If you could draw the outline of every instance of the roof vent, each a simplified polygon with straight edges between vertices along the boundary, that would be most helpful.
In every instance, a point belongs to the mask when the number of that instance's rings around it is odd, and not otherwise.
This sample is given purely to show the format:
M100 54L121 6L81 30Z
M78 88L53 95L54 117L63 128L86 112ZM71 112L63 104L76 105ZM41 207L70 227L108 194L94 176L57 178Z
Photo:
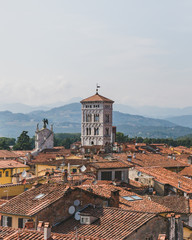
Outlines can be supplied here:
M97 219L98 221L98 218L90 215L91 214L85 213L80 213L80 223L82 224L89 225L96 221Z
M128 154L127 159L130 163L132 161L132 157L133 156L129 155Z

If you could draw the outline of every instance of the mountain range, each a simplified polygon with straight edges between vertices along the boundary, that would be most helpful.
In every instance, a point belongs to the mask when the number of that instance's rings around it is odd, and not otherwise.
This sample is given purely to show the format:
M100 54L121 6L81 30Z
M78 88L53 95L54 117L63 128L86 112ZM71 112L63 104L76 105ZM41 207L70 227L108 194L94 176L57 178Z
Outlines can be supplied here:
M80 132L81 126L81 103L72 103L59 107L55 107L48 110L38 110L27 113L13 113L10 111L0 111L0 136L11 137L15 138L19 136L23 130L28 131L29 135L33 136L35 133L37 123L41 123L43 118L47 118L49 121L49 125L54 124L54 133L75 133ZM117 126L117 131L123 132L123 133L132 137L136 136L156 138L175 138L189 134L192 134L192 129L188 127L179 126L179 124L166 120L161 119L157 119L124 113L117 111L113 111L113 125Z

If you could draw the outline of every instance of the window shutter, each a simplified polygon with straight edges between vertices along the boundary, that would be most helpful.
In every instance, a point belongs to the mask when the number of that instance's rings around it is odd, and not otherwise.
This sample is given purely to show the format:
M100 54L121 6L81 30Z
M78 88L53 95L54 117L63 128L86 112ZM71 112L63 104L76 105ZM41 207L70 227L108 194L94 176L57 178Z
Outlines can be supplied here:
M23 228L23 218L18 218L18 228Z
M1 226L3 226L3 216L1 216Z
M12 227L12 217L8 217L7 220L7 225L10 227Z

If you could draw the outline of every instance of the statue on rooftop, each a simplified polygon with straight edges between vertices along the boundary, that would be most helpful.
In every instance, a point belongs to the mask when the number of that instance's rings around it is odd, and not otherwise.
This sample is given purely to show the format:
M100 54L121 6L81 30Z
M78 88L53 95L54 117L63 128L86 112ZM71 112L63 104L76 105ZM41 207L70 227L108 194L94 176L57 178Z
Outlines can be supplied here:
M43 128L47 128L46 127L48 124L48 119L43 118L45 119L41 120L43 121Z

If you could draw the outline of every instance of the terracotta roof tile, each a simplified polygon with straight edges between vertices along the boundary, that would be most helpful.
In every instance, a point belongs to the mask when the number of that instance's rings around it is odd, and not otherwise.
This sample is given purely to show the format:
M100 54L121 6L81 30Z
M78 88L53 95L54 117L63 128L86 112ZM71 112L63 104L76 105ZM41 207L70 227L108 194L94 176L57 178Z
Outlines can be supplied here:
M34 230L20 229L21 230L11 228L9 227L1 227L0 225L0 239L7 240L44 240L44 234L45 233ZM104 240L100 238L91 237L93 238L81 236L75 237L75 235L53 233L51 235L51 239L49 240L74 240L74 236L76 240Z
M173 196L150 196L151 200L169 208L171 212L178 213L182 213L186 214L190 213L190 210L189 199L186 198L182 196L175 195Z
M109 182L107 181L97 181L97 183L95 184L86 184L86 182L82 184L82 185L78 187L81 188L85 190L90 191L90 187L92 192L100 196L107 197L105 198L110 198L111 196L111 191L118 190L119 190L120 197L119 202L120 200L120 208L128 210L136 211L141 212L160 213L161 212L168 212L171 210L170 209L164 206L150 200L145 196L141 196L130 190L122 187L115 186ZM131 196L136 196L140 198L139 200L135 200L129 201L123 198L128 196L132 198Z
M0 158L16 158L19 156L17 154L12 151L4 150L0 150Z
M115 102L105 97L100 95L101 94L96 94L92 96L82 100L81 103L90 102L107 102L111 103Z
M141 172L145 173L153 177L154 177L155 180L160 182L164 184L168 184L184 192L188 193L192 193L192 180L186 178L174 172L167 170L163 168L157 167L136 167L137 170ZM179 183L180 181L180 185L179 187Z
M141 213L129 211L117 208L93 208L89 207L81 212L89 213L94 216L98 218L95 222L89 225L83 225L78 221L73 218L68 219L59 225L53 228L53 232L62 233L72 234L76 235L75 234L74 226L78 229L78 234L80 235L92 237L98 237L104 239L117 240L121 240L128 236L143 225L156 216L156 214L148 213Z
M32 216L59 199L66 193L69 188L63 185L57 184L44 184L40 186L39 187L30 189L11 199L5 204L1 207L0 206L0 211L1 213L14 214L26 216Z
M181 174L183 176L192 177L192 166L188 166L190 167L185 167L182 171L181 170L179 174Z
M177 157L175 160L166 156L164 156L159 154L155 154L149 153L151 154L136 153L135 155L135 159L132 155L132 158L131 163L137 165L137 166L146 167L154 166L163 167L183 167L190 166L187 164L177 160ZM128 161L127 159L128 155L124 153L120 154L114 154L115 157L117 157L117 159L122 160L125 162L129 162Z
M128 162L127 163L120 161L105 161L103 162L97 162L91 163L89 164L97 169L112 168L128 168L132 166L133 165Z
M25 168L30 166L21 163L14 160L0 160L0 169L6 169L10 168L8 169L17 168Z

